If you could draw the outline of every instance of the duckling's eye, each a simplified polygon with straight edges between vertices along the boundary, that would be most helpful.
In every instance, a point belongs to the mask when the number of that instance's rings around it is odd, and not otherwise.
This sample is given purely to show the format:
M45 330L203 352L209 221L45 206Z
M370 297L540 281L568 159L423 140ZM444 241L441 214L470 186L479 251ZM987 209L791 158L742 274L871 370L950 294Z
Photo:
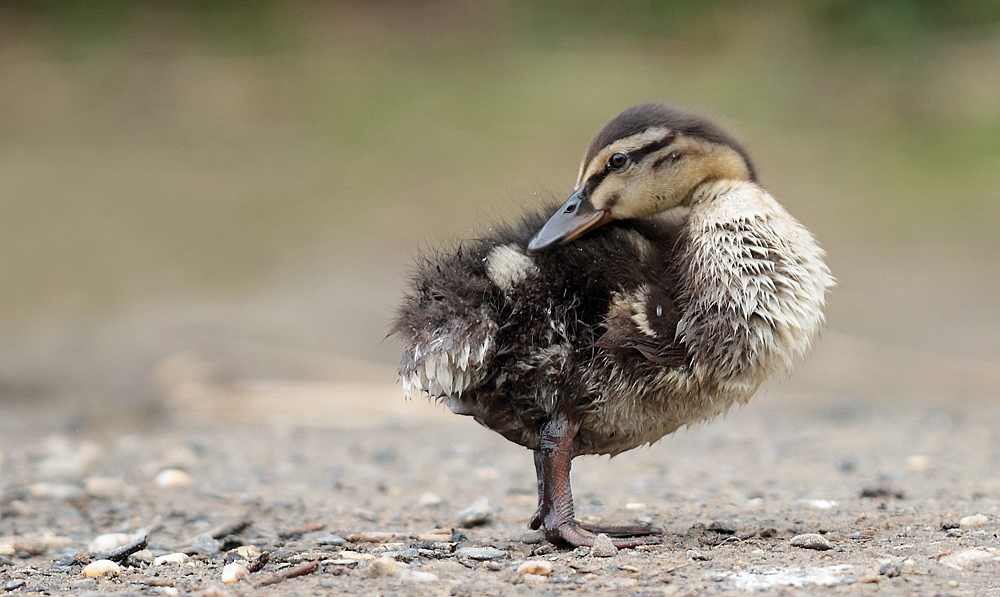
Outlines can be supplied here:
M625 154L619 153L615 153L609 158L608 163L608 167L615 170L623 168L628 162L628 158Z

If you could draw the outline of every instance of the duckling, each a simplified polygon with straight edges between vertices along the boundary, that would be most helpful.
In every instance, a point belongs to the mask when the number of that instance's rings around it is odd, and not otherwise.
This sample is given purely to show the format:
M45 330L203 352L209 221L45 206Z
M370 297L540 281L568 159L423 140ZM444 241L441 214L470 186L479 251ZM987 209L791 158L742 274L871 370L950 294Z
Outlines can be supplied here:
M534 452L539 507L528 523L556 545L592 546L597 532L607 532L619 548L657 541L657 534L644 527L589 528L575 520L570 478L571 460L583 454L614 455L656 441L681 427L713 419L737 404L745 404L765 379L788 372L795 358L805 353L824 321L825 294L834 282L817 241L760 184L748 154L739 143L711 121L652 102L628 108L599 131L586 150L574 188L564 203L524 216L518 223L493 227L490 234L420 260L391 330L404 344L399 372L405 396L427 395Z

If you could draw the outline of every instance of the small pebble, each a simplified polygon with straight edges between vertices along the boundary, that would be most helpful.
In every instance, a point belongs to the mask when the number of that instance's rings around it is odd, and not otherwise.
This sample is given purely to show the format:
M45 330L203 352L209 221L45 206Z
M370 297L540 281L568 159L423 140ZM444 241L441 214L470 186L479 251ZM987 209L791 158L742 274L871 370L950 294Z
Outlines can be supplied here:
M951 554L940 558L938 562L955 569L960 569L968 567L972 567L976 563L988 561L994 558L993 554L981 548L974 548Z
M593 547L591 549L591 555L598 557L612 557L618 554L618 549L614 545L610 537L606 534L600 532L595 538Z
M120 479L108 477L89 477L84 482L84 490L86 494L92 497L103 498L111 498L121 496L126 488L126 483Z
M625 509L630 511L643 510L647 508L646 504L642 503L634 502L625 504Z
M224 565L221 576L221 581L226 584L231 584L243 580L248 580L250 577L250 573L245 564L241 562L234 562Z
M189 485L193 482L193 478L183 470L170 468L159 472L154 479L154 483L161 488L169 488L180 487Z
M342 546L348 543L341 535L332 534L319 537L315 539L315 543L322 546Z
M531 545L542 543L545 539L545 535L543 530L539 529L540 530L531 530L523 532L519 537L519 540L523 543Z
M13 591L25 586L26 582L20 579L13 579L15 580L10 580L5 583L4 587L6 591Z
M417 548L402 548L404 549L393 550L385 553L398 561L406 562L408 563L417 559L420 555L420 550Z
M79 487L71 484L51 483L39 483L28 486L29 494L33 497L38 498L58 500L75 500L83 498L85 495L84 491Z
M879 575L891 578L898 577L902 572L902 566L898 563L888 562L890 563L883 564L879 571Z
M192 552L199 554L212 555L218 553L221 548L221 543L209 535L200 535L192 541L190 545L185 551Z
M737 530L737 525L730 521L720 520L714 520L706 528L706 530L724 534L735 534Z
M132 539L130 535L123 533L110 533L100 535L94 538L87 546L87 551L92 552L96 552L109 551L130 543Z
M833 548L831 544L824 536L814 533L808 533L795 536L790 541L791 546L800 547L805 549L822 550L828 550Z
M982 514L976 514L961 518L958 525L962 528L972 528L984 526L989 520L987 516Z
M492 547L462 547L455 551L455 555L460 558L464 557L475 560L493 560L505 557L507 555L505 551Z
M15 551L27 554L31 556L42 555L48 550L48 544L42 538L34 537L15 537L4 541L4 543L9 543Z
M21 536L8 536L4 537L0 537L0 557L12 556L19 552L27 553L29 555L40 555L47 551L47 545L42 541L36 538L29 538Z
M255 559L261 555L261 550L259 547L252 545L243 545L231 550L247 560L251 560Z
M418 505L421 507L435 507L440 505L444 502L443 498L433 493L425 492L420 495L418 499Z
M371 563L365 570L368 575L372 577L382 577L397 576L403 567L393 558L388 556L382 556Z
M839 506L839 502L831 500L816 499L812 500L809 500L808 503L811 508L821 510L829 510L837 508Z
M435 582L439 580L439 578L436 574L429 572L404 569L398 573L398 578L406 582L416 582L420 583L425 582Z
M532 574L525 574L519 576L520 580L525 583L536 584L543 584L548 582L548 577L540 575Z
M86 565L83 569L82 573L85 578L106 578L113 577L118 578L122 576L122 570L121 566L110 560L103 559L96 560Z
M553 566L550 562L543 560L527 560L518 567L517 572L520 575L529 575L547 576L551 574L553 570Z
M762 538L770 538L776 536L778 533L777 529L773 527L767 527L759 530L759 536Z
M186 554L177 552L179 553L172 553L156 557L152 562L152 566L170 565L177 564L183 564L189 561L189 556Z
M459 525L465 528L470 528L487 524L492 521L493 511L486 497L481 497L476 500L468 507L460 512L457 517Z

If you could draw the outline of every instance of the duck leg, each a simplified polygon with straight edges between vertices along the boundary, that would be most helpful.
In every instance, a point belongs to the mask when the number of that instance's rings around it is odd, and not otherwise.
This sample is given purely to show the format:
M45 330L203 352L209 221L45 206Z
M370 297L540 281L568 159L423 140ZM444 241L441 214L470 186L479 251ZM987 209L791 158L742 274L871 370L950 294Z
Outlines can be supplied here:
M542 527L548 540L555 544L575 546L593 546L595 534L578 523L574 517L574 507L570 479L573 440L575 433L564 416L556 416L545 424L541 431L541 449L535 452L535 460L538 483L539 502L538 509L529 522L529 527L535 529ZM658 536L634 536L653 534L646 527L609 527L598 530L619 536L611 540L615 546L621 548L658 542Z

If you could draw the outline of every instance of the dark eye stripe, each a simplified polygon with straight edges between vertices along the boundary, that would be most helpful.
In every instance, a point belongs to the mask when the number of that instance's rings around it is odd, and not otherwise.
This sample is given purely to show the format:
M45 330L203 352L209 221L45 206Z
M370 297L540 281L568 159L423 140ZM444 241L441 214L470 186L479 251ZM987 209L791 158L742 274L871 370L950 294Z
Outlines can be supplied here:
M638 162L648 155L672 144L676 139L676 134L670 134L659 140L650 143L627 154L629 158L633 163ZM607 166L586 180L586 186L591 190L597 187L610 172Z
M639 162L646 156L672 144L677 139L675 135L671 134L660 140L651 143L632 152L629 156L634 162Z

